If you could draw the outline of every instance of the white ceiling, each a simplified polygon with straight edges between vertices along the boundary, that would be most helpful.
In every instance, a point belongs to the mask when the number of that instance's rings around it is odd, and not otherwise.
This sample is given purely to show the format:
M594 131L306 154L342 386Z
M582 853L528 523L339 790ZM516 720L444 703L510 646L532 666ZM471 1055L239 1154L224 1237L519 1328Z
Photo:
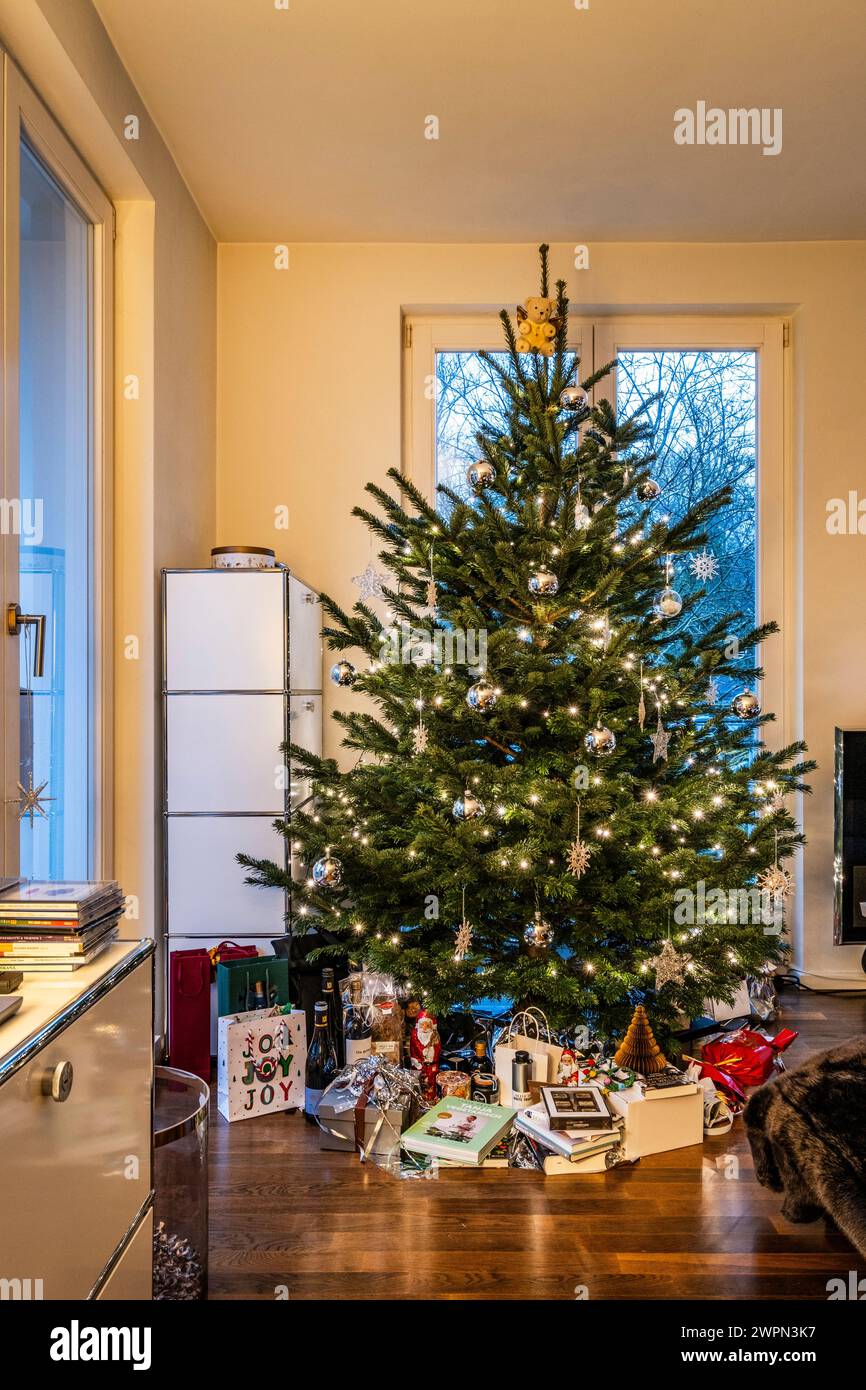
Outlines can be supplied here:
M589 10L575 9L575 0L289 0L289 10L276 10L274 0L93 0L114 42L219 240L420 241L764 240L866 238L866 0L589 0ZM775 159L752 147L682 147L673 143L674 111L703 99L709 106L783 108L783 149ZM440 119L439 141L423 138L427 115Z

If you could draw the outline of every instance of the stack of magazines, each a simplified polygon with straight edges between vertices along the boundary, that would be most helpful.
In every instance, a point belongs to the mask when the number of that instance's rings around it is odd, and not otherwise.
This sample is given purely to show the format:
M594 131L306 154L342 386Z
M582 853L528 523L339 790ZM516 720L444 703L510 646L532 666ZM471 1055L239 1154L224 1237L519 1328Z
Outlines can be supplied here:
M603 1172L609 1166L622 1141L622 1121L617 1121L605 1128L576 1130L552 1130L545 1105L541 1103L518 1111L515 1121L515 1128L526 1137L537 1154L538 1160L547 1176L568 1175L573 1176L580 1173Z
M0 971L47 972L72 971L90 962L116 938L125 901L118 882L45 882L29 881L0 891Z

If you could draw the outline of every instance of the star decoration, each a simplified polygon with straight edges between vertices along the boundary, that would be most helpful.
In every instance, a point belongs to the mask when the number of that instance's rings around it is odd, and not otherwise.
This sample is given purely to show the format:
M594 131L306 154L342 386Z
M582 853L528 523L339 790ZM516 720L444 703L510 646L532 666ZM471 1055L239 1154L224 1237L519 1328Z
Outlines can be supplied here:
M757 876L757 884L761 891L769 893L775 904L786 899L794 893L794 882L790 873L775 863Z
M371 561L362 573L352 578L352 583L358 586L362 599L374 598L378 599L383 597L385 576L378 574Z
M428 743L428 731L422 719L419 716L419 722L413 733L413 752L418 757L426 751Z
M462 961L468 952L471 944L472 936L472 927L468 920L464 917L457 931L456 937L454 957L455 961Z
M720 692L718 683L714 677L710 677L707 684L704 699L707 704L714 705L718 701Z
M709 581L717 577L719 568L718 560L713 553L704 548L704 550L690 558L689 565L693 576L702 582Z
M664 729L661 719L661 713L659 708L657 728L651 739L653 746L653 761L654 765L658 761L667 761L668 755L668 747L671 736L669 732Z
M658 993L668 982L680 985L684 983L688 968L692 961L691 956L677 952L670 939L666 939L658 955L646 961L647 966L655 970L655 988Z
M567 866L570 872L577 878L581 878L586 871L590 863L591 847L580 839L576 838L571 844L567 853Z
M8 798L7 801L18 801L18 818L20 822L28 815L32 827L35 813L47 819L47 814L43 807L43 803L55 800L55 798L41 796L48 784L47 780L34 789L32 774L29 775L29 785L26 789L19 781L17 785L21 798Z

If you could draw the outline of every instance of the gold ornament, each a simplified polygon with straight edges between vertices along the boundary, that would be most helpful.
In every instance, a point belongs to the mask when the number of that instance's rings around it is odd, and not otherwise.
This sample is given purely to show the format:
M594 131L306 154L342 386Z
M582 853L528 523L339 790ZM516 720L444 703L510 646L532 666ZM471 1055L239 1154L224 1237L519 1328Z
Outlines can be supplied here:
M671 736L669 732L664 729L661 717L661 707L659 704L658 711L657 729L655 733L652 737L652 742L654 751L653 756L653 761L654 765L658 761L667 761L668 755L668 747Z
M516 349L521 354L536 351L546 356L553 355L557 323L556 314L556 301L550 298L538 297L531 297L526 300L526 305L517 307L517 332Z
M465 901L466 891L464 886L462 890L462 916L460 925L457 931L455 945L454 960L458 962L462 961L470 949L472 938L472 928L466 916Z
M643 662L641 662L640 669L640 696L638 706L638 719L639 727L642 732L645 726L646 714L646 707L644 691L643 672Z
M420 756L426 751L428 743L428 731L420 714L418 724L413 733L413 752L415 756Z

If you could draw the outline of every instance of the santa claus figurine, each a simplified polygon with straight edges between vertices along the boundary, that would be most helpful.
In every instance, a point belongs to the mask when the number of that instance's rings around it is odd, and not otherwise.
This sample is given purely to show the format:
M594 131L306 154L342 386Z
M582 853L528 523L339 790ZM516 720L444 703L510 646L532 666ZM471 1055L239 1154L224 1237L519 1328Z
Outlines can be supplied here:
M570 1086L579 1084L579 1072L574 1052L569 1049L563 1049L558 1071L557 1084L561 1086Z
M436 1100L436 1077L441 1048L436 1018L423 1009L419 1014L411 1035L410 1044L410 1056L412 1068L419 1071L422 1094L425 1100L431 1103Z

